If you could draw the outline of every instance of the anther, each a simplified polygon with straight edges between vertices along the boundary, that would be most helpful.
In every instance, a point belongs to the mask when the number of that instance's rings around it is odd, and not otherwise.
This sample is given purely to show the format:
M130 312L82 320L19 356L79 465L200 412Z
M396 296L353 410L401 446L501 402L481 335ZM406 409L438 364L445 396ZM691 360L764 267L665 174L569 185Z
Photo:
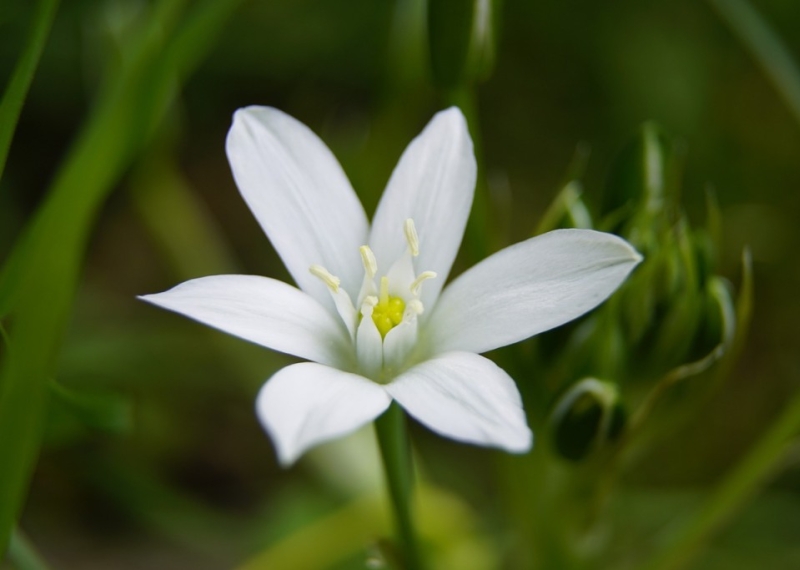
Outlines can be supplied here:
M363 244L359 249L361 256L362 261L365 271L370 278L373 278L377 272L377 264L376 259L372 251L369 246Z
M312 265L309 269L310 273L324 282L333 293L337 293L340 285L340 279L332 274L322 266L318 265Z
M415 257L419 255L419 241L413 219L409 218L405 220L404 229L405 236L408 243L411 254Z
M421 301L417 299L413 299L407 303L407 310L412 313L416 315L421 315L424 311L424 307Z
M426 280L434 278L438 275L432 271L425 271L420 274L415 279L410 286L410 290L413 295L417 296L420 292L422 283Z

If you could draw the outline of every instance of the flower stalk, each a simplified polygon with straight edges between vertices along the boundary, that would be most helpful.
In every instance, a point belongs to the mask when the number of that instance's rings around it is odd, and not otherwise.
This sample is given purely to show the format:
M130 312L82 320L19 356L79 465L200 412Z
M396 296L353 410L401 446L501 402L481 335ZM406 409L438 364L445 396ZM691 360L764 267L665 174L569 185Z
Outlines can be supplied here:
M413 490L413 469L405 418L402 408L393 402L384 414L375 420L376 433L386 476L387 485L394 514L397 536L404 568L410 570L418 570L424 567L419 550L419 546L411 515L411 502Z

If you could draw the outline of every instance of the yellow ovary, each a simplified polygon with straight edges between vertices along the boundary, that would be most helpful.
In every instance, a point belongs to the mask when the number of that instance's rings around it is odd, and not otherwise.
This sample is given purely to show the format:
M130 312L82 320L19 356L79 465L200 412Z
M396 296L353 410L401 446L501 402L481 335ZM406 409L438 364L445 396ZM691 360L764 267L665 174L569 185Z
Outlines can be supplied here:
M403 299L399 297L390 297L388 291L388 277L382 277L380 291L380 295L378 303L373 307L372 318L382 337L385 338L386 334L394 327L402 322L405 308L405 303Z

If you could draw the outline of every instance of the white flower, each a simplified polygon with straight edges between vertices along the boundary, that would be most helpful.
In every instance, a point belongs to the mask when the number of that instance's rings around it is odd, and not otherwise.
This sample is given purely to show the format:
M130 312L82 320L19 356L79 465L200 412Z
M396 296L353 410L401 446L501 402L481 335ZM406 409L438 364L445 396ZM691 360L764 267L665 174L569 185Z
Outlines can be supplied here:
M290 465L309 447L352 431L379 416L393 400L432 431L457 440L525 453L533 444L518 391L512 379L493 362L477 354L514 343L567 322L597 306L618 287L641 258L627 242L613 235L587 230L560 230L527 240L496 253L458 277L442 291L463 235L474 193L476 164L464 116L455 107L437 114L404 153L394 171L371 224L340 165L322 141L306 126L277 109L253 106L236 111L227 140L227 153L239 190L300 288L267 277L236 275L211 276L188 281L164 293L144 296L144 300L263 346L309 360L280 370L261 388L256 405L258 416L274 441L281 464Z

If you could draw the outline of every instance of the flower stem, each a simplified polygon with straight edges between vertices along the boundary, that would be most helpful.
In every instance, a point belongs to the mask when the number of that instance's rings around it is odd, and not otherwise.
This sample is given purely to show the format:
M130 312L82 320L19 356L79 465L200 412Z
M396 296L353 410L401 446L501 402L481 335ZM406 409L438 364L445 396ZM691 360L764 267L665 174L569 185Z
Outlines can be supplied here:
M386 475L388 488L395 516L397 534L402 554L404 568L411 570L419 570L423 568L422 560L419 554L418 543L412 522L410 506L413 483L413 477L411 457L403 410L396 403L392 403L387 411L375 421L376 432Z

